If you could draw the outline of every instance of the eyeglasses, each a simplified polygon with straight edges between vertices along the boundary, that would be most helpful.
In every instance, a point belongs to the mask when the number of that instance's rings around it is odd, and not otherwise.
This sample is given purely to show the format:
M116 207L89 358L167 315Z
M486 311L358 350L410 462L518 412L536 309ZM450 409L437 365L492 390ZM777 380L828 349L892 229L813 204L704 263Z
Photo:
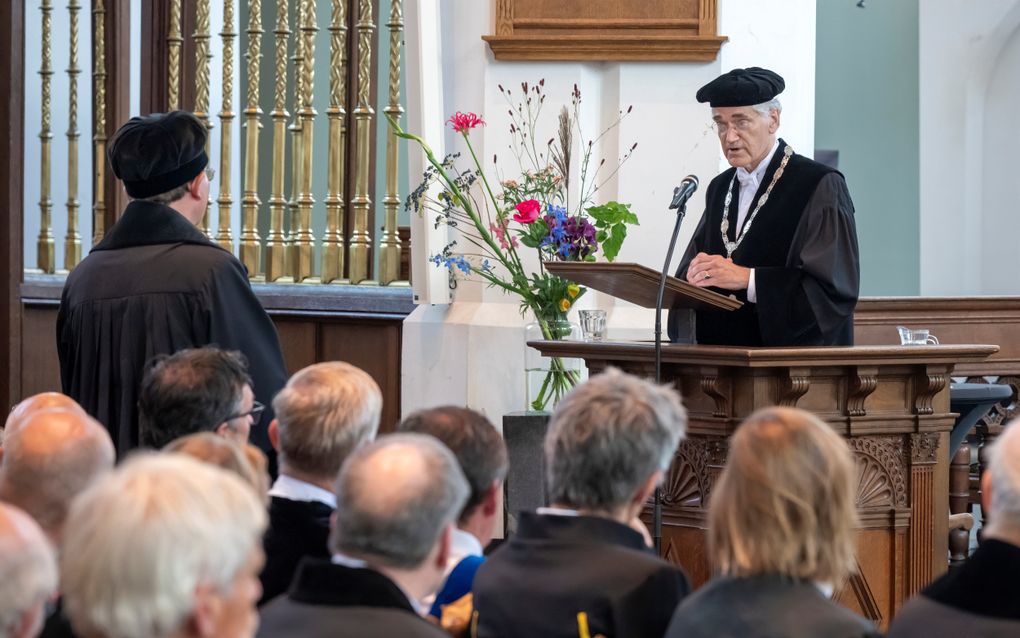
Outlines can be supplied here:
M731 127L736 129L741 132L744 132L748 130L753 126L754 122L752 119L737 119L731 124L720 122L714 122L713 125L718 135L725 135Z
M262 415L265 409L264 405L257 401L254 401L252 409L248 412L233 415L226 418L225 421L229 421L244 417L251 417L253 426L259 424Z
M211 181L215 178L216 172L215 168L208 166L204 169L208 180Z

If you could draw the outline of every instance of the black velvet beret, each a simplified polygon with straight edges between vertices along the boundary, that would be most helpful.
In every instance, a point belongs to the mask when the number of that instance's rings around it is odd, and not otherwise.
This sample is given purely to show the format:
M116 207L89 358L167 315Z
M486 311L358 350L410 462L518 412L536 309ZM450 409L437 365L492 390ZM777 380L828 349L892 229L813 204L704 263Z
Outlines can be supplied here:
M186 111L176 111L169 113L156 113L132 118L118 130L111 141L108 151L109 160L114 174L123 181L128 195L134 198L146 198L166 192L189 182L207 166L208 158L206 153L207 129L197 117Z
M711 107L723 107L752 106L772 100L785 89L785 83L782 77L771 71L756 66L745 69L735 69L718 77L701 88L695 96L699 103L709 102Z

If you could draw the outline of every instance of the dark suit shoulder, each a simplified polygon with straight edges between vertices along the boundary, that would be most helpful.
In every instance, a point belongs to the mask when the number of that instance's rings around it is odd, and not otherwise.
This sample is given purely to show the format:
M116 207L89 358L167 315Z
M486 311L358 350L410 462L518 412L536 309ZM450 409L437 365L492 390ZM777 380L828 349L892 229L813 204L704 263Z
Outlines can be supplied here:
M766 576L745 579L721 578L712 581L683 601L674 614L666 635L670 638L732 637L763 638L782 635L786 638L812 638L818 636L833 638L867 638L880 635L873 624L827 598L813 584L788 580L777 577Z
M369 607L337 607L303 604L282 597L265 606L261 613L261 623L257 636L261 638L333 638L337 636L357 636L361 638L449 638L448 634L422 618L404 610Z
M936 601L924 595L920 595L905 604L897 614L887 633L887 638L957 638L963 636L974 638L1011 638L1020 635L1020 620L990 617L967 611Z

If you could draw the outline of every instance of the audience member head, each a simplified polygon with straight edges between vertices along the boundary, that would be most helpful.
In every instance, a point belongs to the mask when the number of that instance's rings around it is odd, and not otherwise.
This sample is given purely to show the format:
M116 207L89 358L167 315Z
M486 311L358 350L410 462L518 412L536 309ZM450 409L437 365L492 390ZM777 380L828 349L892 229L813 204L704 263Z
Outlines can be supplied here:
M44 392L29 397L16 404L12 409L6 420L3 432L3 437L12 434L20 425L24 418L39 410L54 409L63 409L84 412L80 405L73 399L66 395L56 392ZM0 443L4 440L0 437Z
M386 436L355 451L344 464L336 483L337 509L330 539L330 551L363 561L387 575L415 597L420 598L434 591L442 581L452 530L469 494L469 486L453 454L433 437L417 434L404 433Z
M151 361L142 381L139 393L139 424L143 445L158 449L180 436L202 431L212 431L242 443L247 442L250 430L261 416L261 406L256 405L245 358L241 353L210 347L182 350L172 355L161 355Z
M59 545L63 528L72 500L93 482L112 468L115 461L115 449L107 430L84 412L76 409L51 408L37 410L22 417L16 429L6 437L0 472L0 500L16 505L32 516L54 543Z
M181 453L229 471L239 476L256 491L260 498L266 498L268 489L268 480L262 477L266 470L266 462L264 454L254 448L262 457L262 465L258 464L257 458L247 451L250 444L241 445L234 441L210 432L199 432L179 438L164 446L163 451Z
M256 602L262 592L257 578L263 562L261 540L268 515L251 488L236 475L181 454L141 453L131 457L106 478L93 485L73 503L61 556L61 586L68 614L77 634L93 638L155 638L190 636L245 638L253 635L257 626Z
M294 374L272 402L276 417L270 425L269 437L277 451L281 473L331 489L343 462L355 449L377 436L383 397L378 385L366 372L348 363L333 361L311 365Z
M186 111L175 111L168 113L155 113L134 117L120 127L111 139L108 148L109 163L116 177L122 181L129 197L172 207L194 224L198 224L204 214L209 197L211 173L207 169L209 161L205 151L207 144L207 129L197 117Z
M578 510L585 514L605 516L623 523L633 520L663 477L686 430L687 416L677 391L610 368L578 386L561 401L553 413L545 441L545 451L549 497L552 505Z
M837 585L852 571L854 564L854 530L857 520L855 504L856 466L846 442L831 427L810 413L796 408L773 407L759 410L747 418L732 437L726 466L711 493L708 519L710 552L715 566L723 575L741 577L767 574Z
M0 636L7 638L31 638L37 635L42 626L45 616L45 604L57 589L57 570L54 550L36 523L25 513L12 506L0 503Z
M1016 425L1019 421L1013 421L996 440L991 448L988 467L982 478L982 505L989 514L989 521L982 532L986 538L995 538L1020 546L1020 428Z
M508 468L508 458L505 443L491 422L481 414L468 408L453 406L445 406L413 412L403 420L398 430L430 435L436 438L452 451L467 479L471 491L469 498L459 517L458 526L474 534L484 546L491 540L493 526L500 509L502 483L506 476Z

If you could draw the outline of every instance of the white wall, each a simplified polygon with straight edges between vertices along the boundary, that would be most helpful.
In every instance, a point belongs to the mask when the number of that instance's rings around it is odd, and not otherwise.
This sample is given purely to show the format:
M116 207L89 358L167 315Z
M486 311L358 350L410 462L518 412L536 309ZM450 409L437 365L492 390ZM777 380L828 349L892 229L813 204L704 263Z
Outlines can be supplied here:
M978 3L961 0L925 0L919 4L920 88L920 267L921 295L1020 294L1020 280L1015 275L1019 262L1014 240L1020 221L1017 211L1013 170L1018 139L1015 113L1020 95L1015 78L1020 77L1020 47L1016 36L1020 20L1020 0L988 0Z
M813 148L815 4L810 0L783 2L783 11L753 0L731 0L720 4L720 33L730 37L718 60L708 63L543 63L495 61L480 35L493 32L492 2L440 2L442 15L443 114L471 110L485 116L488 125L471 133L472 143L487 165L497 153L503 173L509 175L516 169L507 149L508 133L507 105L496 85L510 88L544 79L547 98L539 128L551 138L560 104L569 104L571 88L576 81L582 92L582 119L587 135L595 135L621 111L633 105L632 115L601 144L610 165L619 152L638 142L636 153L598 198L631 202L642 223L631 230L619 259L661 268L674 219L666 210L673 189L686 174L695 173L705 185L720 170L723 161L710 126L709 109L693 100L698 87L734 67L767 66L787 78L781 134L800 151L809 154ZM476 284L460 282L452 306L421 306L405 321L403 344L403 410L445 403L468 404L498 421L502 414L524 408L523 331L517 300ZM579 306L610 309L610 338L652 339L653 313L591 292ZM691 203L677 252L687 243L704 207L701 191ZM446 151L461 149L460 139L447 129ZM416 110L414 95L408 96L409 114Z

